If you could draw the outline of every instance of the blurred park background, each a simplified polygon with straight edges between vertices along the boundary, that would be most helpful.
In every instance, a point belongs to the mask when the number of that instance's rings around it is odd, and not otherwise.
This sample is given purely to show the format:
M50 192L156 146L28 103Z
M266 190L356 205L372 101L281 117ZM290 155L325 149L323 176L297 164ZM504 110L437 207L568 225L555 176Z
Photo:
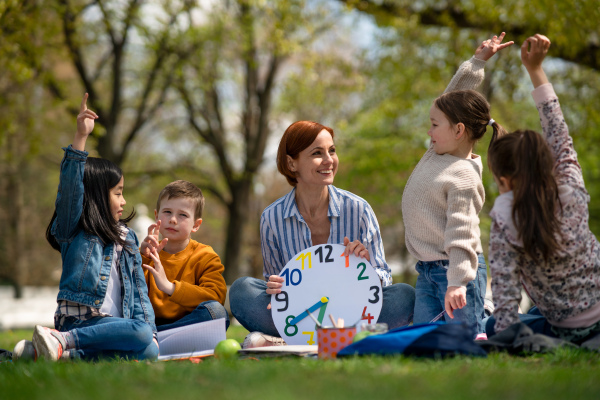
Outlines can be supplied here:
M0 289L0 301L45 291L36 287L57 287L61 272L60 255L46 243L45 232L54 207L62 149L72 141L79 104L85 91L90 95L88 106L100 116L88 148L92 155L110 159L124 169L126 209L136 208L139 216L153 217L156 198L163 185L178 178L196 183L207 197L203 225L194 238L213 247L224 261L227 284L244 275L262 276L258 220L263 209L291 189L275 168L275 152L280 137L290 123L302 119L318 121L335 129L340 166L334 185L363 197L372 205L381 225L387 259L394 268L395 280L413 281L414 265L405 247L401 210L401 196L406 180L428 145L429 105L443 90L461 62L471 57L480 42L504 30L516 44L488 62L485 81L480 89L492 105L492 117L510 131L521 127L540 131L538 115L530 95L532 87L520 62L519 47L525 38L539 32L547 35L553 43L545 66L559 96L572 135L590 195L590 226L597 236L600 232L600 3L596 0L363 0L0 0ZM486 256L490 209L498 192L489 171L485 172L486 203L480 217ZM488 137L475 149L485 160Z

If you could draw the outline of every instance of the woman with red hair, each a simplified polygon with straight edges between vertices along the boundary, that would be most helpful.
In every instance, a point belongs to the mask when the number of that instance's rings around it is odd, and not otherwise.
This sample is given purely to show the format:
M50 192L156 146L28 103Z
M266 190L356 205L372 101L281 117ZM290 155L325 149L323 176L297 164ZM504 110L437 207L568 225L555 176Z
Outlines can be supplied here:
M373 210L365 200L347 191L336 188L333 184L339 161L336 151L333 129L312 121L298 121L287 128L280 142L277 157L277 168L293 188L289 193L266 208L262 214L260 223L261 243L264 265L263 273L265 280L246 277L236 280L230 290L230 301L232 313L241 324L251 332L244 342L244 348L285 344L279 335L271 317L270 304L271 295L280 293L284 278L279 275L289 260L300 251L318 244L342 244L346 246L346 254L352 253L371 262L381 280L383 292L383 303L378 322L386 322L390 329L408 324L412 321L415 293L414 288L404 283L393 284L390 269L386 262L379 226Z

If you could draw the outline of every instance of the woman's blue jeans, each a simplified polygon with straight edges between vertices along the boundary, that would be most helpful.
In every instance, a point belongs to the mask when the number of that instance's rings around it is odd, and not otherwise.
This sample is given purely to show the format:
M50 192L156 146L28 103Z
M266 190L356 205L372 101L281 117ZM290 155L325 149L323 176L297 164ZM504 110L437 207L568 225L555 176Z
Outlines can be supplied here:
M83 321L73 317L67 317L60 328L62 332L70 331L75 341L75 347L71 357L89 360L95 360L103 358L110 358L121 357L129 359L146 360L156 360L159 352L158 347L153 341L153 332L151 327L144 322L139 320L111 317L96 317Z
M228 329L230 323L228 314L225 308L217 301L211 300L200 303L192 312L178 320L173 322L160 324L162 322L158 319L156 319L157 328L158 332L202 322L224 318L226 319L226 329Z
M279 334L274 324L271 311L266 308L271 301L271 296L266 293L266 281L249 277L242 277L235 281L229 291L231 311L235 318L250 332L257 331L279 337ZM412 321L415 298L415 292L413 287L403 283L382 287L383 300L381 313L377 322L384 322L388 324L389 329L407 325Z
M428 323L442 312L445 308L445 297L448 285L447 276L449 260L440 260L428 262L419 261L416 265L416 269L419 274L416 285L416 293L414 317L414 323ZM485 333L484 316L484 301L487 284L487 270L484 257L481 253L478 257L478 267L475 279L467 284L466 298L467 304L461 309L454 310L454 319L450 319L445 313L443 319L447 322L464 322L476 333Z

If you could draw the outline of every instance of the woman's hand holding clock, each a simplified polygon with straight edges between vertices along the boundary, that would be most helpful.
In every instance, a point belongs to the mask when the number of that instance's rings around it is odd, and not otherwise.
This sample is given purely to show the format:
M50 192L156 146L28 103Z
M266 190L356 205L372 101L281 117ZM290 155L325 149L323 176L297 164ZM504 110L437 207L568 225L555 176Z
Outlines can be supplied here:
M270 295L274 294L278 294L281 293L281 289L285 280L283 277L276 275L270 275L268 283L267 281L267 286L266 293ZM267 309L271 310L271 303L269 303L267 307Z

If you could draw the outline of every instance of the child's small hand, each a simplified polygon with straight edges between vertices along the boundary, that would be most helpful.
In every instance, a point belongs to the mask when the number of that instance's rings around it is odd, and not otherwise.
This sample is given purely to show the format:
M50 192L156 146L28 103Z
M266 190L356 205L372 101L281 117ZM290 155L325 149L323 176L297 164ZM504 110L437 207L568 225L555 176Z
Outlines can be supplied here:
M88 92L84 96L80 105L80 112L77 117L77 131L73 140L72 147L76 150L84 151L87 138L92 131L94 127L94 120L98 118L98 117L94 111L87 109Z
M150 252L150 257L154 263L154 267L145 264L141 265L150 272L154 277L158 289L169 295L172 295L175 289L175 284L168 280L167 276L161 263L157 248L152 248Z
M445 307L446 311L450 318L454 318L453 311L457 309L462 309L466 304L466 288L461 286L448 286L445 297Z
M140 245L140 252L144 257L150 258L150 253L152 249L156 248L158 252L162 251L168 242L168 238L163 239L163 241L159 243L160 219L157 223L150 225L148 229L148 236L144 239Z
M85 94L80 105L80 111L77 117L77 134L84 136L88 136L92 131L94 127L94 120L98 118L95 112L87 108L88 93Z
M481 45L476 49L474 57L486 61L499 51L514 44L514 41L503 43L502 42L506 33L503 31L499 37L495 35L490 39L483 41Z
M344 252L344 256L348 256L350 254L354 253L358 257L364 258L368 261L370 261L370 257L369 252L363 243L358 240L351 242L348 237L344 237L344 241L343 243L346 248Z
M545 35L537 34L526 39L521 48L521 56L522 62L528 71L530 71L541 68L542 63L549 49L551 42Z

